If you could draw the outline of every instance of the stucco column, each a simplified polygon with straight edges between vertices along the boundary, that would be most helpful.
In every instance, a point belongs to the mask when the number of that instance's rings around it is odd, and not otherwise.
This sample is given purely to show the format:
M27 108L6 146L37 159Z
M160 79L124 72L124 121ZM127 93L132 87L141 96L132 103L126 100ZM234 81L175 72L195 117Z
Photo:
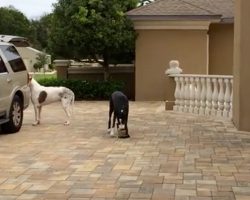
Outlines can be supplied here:
M170 77L169 75L179 74L182 73L182 69L179 66L179 61L177 60L171 60L169 63L169 67L170 68L166 69L165 74L167 75L167 79L166 83L168 87L168 89L166 95L165 109L168 110L173 110L173 108L175 100L175 96L174 96L176 85L174 78L175 77Z
M63 79L67 79L68 77L68 68L70 65L71 61L69 60L55 60L54 63L57 73L57 78Z
M239 130L246 131L250 131L250 91L249 87L250 83L250 53L249 55L250 49L250 28L249 24L250 14L250 0L234 0L235 6L235 13L234 48L234 84L233 93L234 91L233 98L233 120L236 126Z

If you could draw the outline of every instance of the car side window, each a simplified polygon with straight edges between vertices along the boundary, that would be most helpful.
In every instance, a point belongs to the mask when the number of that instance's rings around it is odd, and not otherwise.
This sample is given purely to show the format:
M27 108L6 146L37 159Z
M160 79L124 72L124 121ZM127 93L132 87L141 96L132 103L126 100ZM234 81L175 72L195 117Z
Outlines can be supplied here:
M25 71L26 69L26 68L23 61L17 51L14 46L5 45L1 45L0 48L4 54L8 61L11 67L14 72Z
M7 72L7 69L0 55L0 74L3 73Z

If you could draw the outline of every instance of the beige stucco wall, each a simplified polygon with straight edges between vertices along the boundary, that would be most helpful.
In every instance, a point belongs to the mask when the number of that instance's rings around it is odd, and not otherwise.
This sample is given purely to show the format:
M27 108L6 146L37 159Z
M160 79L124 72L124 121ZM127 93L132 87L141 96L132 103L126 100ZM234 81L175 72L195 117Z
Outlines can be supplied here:
M233 24L211 24L209 28L209 74L222 75L232 75L233 73L233 52L234 28Z
M35 52L37 51L32 51L28 48L26 47L17 47L17 49L19 52L24 61L28 71L30 72L34 72L35 71L33 67L33 66L36 62L36 59L38 52L39 51Z
M23 60L24 61L28 71L31 72L35 72L34 65L37 61L36 59L39 53L43 53L42 52L36 49L29 47L17 47L17 49L21 56ZM49 64L51 63L50 56L51 55L46 55L48 56L48 60ZM47 67L49 66L44 66Z
M177 59L179 61L184 73L203 74L207 74L207 30L137 30L138 36L136 43L136 58L135 69L136 73L135 78L136 81L135 85L135 100L167 100L168 95L173 89L169 88L169 82L170 82L164 73L170 60Z
M235 47L234 56L234 80L233 111L233 120L236 126L239 130L246 131L250 131L250 92L249 88L250 82L250 58L249 54L250 50L250 28L249 24L250 14L250 0L236 0L235 3L235 32L234 49Z

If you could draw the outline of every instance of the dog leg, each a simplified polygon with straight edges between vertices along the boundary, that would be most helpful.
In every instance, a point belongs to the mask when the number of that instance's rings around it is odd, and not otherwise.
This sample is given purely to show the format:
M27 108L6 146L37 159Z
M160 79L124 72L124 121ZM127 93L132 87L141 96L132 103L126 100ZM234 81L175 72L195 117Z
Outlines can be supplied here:
M71 115L69 109L70 108L65 108L64 110L67 116L67 119L64 123L64 125L70 125L70 121Z
M114 137L115 135L115 126L116 116L114 112L113 117L113 122L110 134L111 137Z
M42 106L39 106L38 109L38 124L40 124L41 118L41 116Z
M130 137L128 133L127 120L125 123L126 136L126 137Z
M70 103L68 99L66 98L62 98L62 102L61 100L62 104L62 106L66 114L67 118L67 119L64 123L64 125L69 125L70 123L70 119L71 115L70 110Z
M40 124L40 122L38 118L38 111L39 113L38 109L39 110L38 106L34 105L35 116L35 120L32 125L35 126L39 124Z
M64 125L70 125L70 119L71 115L70 112L69 107L64 107L64 110L67 116L67 119L64 123Z
M111 119L113 111L113 105L111 100L110 99L109 111L109 115L108 128L107 132L110 133L111 131Z

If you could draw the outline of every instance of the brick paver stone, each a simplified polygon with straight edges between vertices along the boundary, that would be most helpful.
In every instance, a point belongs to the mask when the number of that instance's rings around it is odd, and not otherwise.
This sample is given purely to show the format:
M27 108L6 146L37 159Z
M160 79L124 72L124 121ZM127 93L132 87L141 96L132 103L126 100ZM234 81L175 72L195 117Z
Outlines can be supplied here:
M130 138L126 139L112 138L107 134L108 109L109 103L105 101L76 101L71 126L63 126L65 116L60 104L51 104L43 108L41 125L34 127L32 123L34 119L34 112L32 106L25 110L23 126L20 132L15 134L0 134L0 200L115 200L228 200L250 200L250 133L240 132L235 129L232 122L212 117L201 116L185 113L180 113L164 110L164 102L130 102L129 123L128 123Z

